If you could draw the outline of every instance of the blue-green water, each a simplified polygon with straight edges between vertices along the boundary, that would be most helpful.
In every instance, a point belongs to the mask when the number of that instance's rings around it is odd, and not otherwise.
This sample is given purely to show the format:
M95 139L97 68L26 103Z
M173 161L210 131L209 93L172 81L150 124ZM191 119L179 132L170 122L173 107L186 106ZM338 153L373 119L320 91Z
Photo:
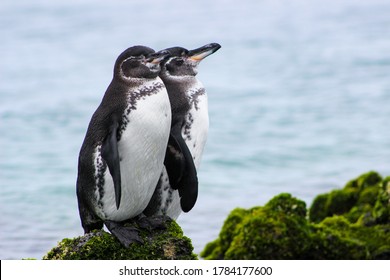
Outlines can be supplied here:
M201 63L199 77L206 87L209 95L210 133L199 173L200 193L197 205L190 213L182 215L178 221L195 245L195 251L200 252L204 245L215 238L228 212L235 207L249 207L263 204L279 192L289 192L310 204L315 195L341 186L348 180L368 170L376 170L390 176L390 2L385 0L328 0L178 1L50 1L46 0L30 1L2 0L0 9L0 259L40 258L62 238L82 235L75 193L78 153L90 118L100 101L111 79L113 64L118 54L131 45L142 44L158 49L179 45L192 49L210 42L219 42L223 48Z

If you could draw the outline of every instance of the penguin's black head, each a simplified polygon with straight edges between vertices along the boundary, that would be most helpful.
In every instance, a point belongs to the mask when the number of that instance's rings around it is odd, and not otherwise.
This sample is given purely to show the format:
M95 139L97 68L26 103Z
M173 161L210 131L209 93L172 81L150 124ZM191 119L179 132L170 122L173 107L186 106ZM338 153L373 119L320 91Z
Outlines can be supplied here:
M197 76L197 67L200 62L205 58L218 50L221 46L216 43L212 43L193 50L188 50L184 48L180 47L175 47L164 49L170 53L170 56L166 59L162 61L162 67L161 76Z
M153 49L143 46L134 46L127 49L119 55L116 61L114 69L114 76L124 80L128 80L134 78L138 79L141 78L149 79L157 77L160 71L160 63L163 59L167 57L169 53L166 51L161 51L156 53Z

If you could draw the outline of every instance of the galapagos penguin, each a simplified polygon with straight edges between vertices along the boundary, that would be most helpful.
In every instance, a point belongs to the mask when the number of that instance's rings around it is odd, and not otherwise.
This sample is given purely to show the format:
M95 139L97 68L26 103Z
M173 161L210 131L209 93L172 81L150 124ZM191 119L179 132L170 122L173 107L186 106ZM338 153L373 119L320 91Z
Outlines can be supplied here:
M196 202L198 194L198 182L196 169L199 167L208 132L209 123L208 112L208 103L205 88L197 78L197 67L203 59L217 51L221 46L215 42L190 51L181 47L176 47L165 49L170 53L169 57L162 61L160 76L167 88L172 110L172 124L163 171L152 198L144 212L145 216L166 215L176 220L182 211L187 212L191 210Z
M142 213L150 201L163 168L164 159L171 126L171 108L166 88L159 76L160 68L160 62L167 56L167 52L163 51L155 53L153 49L143 46L135 46L127 49L118 56L114 67L113 78L105 93L101 103L91 118L79 156L77 186L77 194L80 218L85 233L102 228L104 223L110 231L126 248L134 241L142 242L138 235L138 231L134 228L123 227L121 222L131 219Z

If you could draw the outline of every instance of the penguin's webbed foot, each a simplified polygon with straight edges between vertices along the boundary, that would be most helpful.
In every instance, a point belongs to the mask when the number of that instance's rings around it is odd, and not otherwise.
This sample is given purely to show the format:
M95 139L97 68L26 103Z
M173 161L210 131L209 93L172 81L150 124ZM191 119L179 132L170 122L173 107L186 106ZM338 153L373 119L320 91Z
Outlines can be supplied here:
M139 218L136 222L138 226L142 229L145 229L149 231L155 230L157 229L162 230L167 229L167 222L173 220L169 217L165 215L156 215L158 216L145 217L147 216L139 217Z
M122 224L118 222L112 221L105 221L104 223L110 232L118 239L121 244L127 248L133 243L137 242L138 243L142 244L144 243L142 239L139 235L139 230L134 227L130 226L125 226Z

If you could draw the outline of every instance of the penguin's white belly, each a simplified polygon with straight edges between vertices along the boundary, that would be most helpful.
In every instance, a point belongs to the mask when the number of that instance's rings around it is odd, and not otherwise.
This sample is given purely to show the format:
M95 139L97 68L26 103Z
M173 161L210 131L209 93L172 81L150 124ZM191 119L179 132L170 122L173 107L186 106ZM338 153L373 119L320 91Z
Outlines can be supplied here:
M205 94L198 97L196 106L192 106L189 112L186 117L186 125L182 131L182 135L193 157L194 163L198 170L203 152L207 139L209 125L208 108L208 104L207 95Z
M186 124L182 130L182 136L186 143L190 151L193 158L196 169L199 168L203 152L207 139L209 124L207 94L199 95L195 104L193 102L191 108L186 116ZM182 211L180 204L180 198L177 190L171 189L165 182L164 177L162 177L163 183L162 189L167 191L162 191L161 198L162 202L161 213L165 214L175 220L179 217ZM163 175L168 176L164 172Z
M121 180L121 201L119 209L116 208L114 188L112 177L107 167L104 176L105 181L103 195L100 199L100 211L101 218L117 221L122 221L136 216L144 210L149 202L154 191L162 170L171 123L171 111L168 96L164 87L162 92L146 97L137 101L136 109L131 111L127 116L128 122L126 128L122 132L120 141L118 143L118 149L120 158Z

